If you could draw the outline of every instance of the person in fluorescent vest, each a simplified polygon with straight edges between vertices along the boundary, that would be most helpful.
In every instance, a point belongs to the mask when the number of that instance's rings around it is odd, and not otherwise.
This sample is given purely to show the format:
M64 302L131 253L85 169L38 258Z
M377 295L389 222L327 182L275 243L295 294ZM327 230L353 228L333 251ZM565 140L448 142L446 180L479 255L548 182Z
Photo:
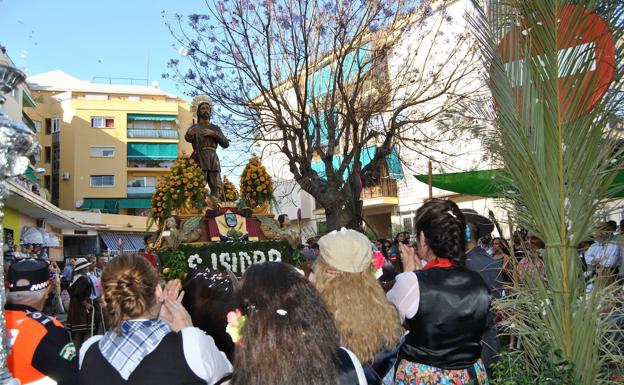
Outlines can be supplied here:
M7 331L11 348L7 357L7 366L15 378L19 379L22 384L48 384L71 385L79 383L77 354L76 349L67 332L59 321L42 313L42 310L49 293L53 288L49 282L48 264L44 261L28 259L15 263L9 269L7 276L7 302L5 312Z

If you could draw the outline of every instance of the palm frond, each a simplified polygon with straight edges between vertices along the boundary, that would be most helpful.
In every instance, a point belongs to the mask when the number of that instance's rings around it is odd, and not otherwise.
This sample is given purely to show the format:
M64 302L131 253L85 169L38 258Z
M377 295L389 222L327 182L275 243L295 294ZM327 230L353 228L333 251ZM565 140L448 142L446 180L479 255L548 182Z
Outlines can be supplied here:
M574 1L530 0L509 3L491 0L484 4L476 3L476 12L470 21L479 43L485 65L490 69L488 80L493 101L495 136L491 147L506 168L511 183L519 193L507 197L517 222L544 240L547 246L544 253L545 279L536 274L525 279L520 290L498 305L508 310L513 309L511 323L522 338L528 362L539 363L540 344L548 344L562 351L565 358L574 363L578 377L587 385L606 381L606 377L600 375L607 361L617 358L609 343L611 323L602 305L605 298L614 300L614 286L598 282L588 295L575 245L589 237L596 224L598 212L604 205L617 168L621 167L622 151L618 139L608 127L608 119L615 114L622 101L622 67L605 68L611 57L600 62L600 44L611 44L617 64L622 58L622 44L615 46L622 38L624 4L613 1ZM598 43L578 44L582 37L597 29L600 21L611 27L593 39ZM612 81L606 84L596 68L613 71ZM604 88L606 92L600 100L592 90Z

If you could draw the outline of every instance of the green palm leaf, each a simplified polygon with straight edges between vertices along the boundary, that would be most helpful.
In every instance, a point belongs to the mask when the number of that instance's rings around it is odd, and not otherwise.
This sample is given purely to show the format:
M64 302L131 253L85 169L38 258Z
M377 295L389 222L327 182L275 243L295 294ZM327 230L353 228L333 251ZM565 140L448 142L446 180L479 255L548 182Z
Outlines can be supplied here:
M607 86L594 69L604 64L596 60L596 44L578 44L583 35L596 30L598 18L612 27L596 39L608 40L610 34L616 60L622 60L622 43L615 48L615 42L621 41L624 6L621 2L530 0L506 3L492 0L484 4L476 4L477 12L471 19L490 76L488 80L493 101L494 121L491 147L506 169L510 182L518 193L507 198L518 223L547 242L544 254L545 280L536 274L518 283L520 289L498 305L511 314L510 322L521 337L529 366L539 368L541 344L550 344L575 365L577 376L586 384L605 382L609 378L602 373L608 361L622 359L612 349L609 314L604 305L606 300L615 303L614 287L601 280L587 296L576 246L579 242L589 238L621 161L618 137L607 124L622 102L622 69L611 66L614 76L603 98L598 101L590 91Z

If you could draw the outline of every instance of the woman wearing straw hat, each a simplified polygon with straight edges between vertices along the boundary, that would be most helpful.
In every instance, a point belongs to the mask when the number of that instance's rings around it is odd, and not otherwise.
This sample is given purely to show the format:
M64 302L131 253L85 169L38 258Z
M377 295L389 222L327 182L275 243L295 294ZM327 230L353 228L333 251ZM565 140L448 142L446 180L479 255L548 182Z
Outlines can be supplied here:
M77 258L73 273L72 282L68 290L70 297L70 302L67 321L76 349L80 349L82 342L88 338L91 328L91 312L93 309L93 305L90 299L92 288L91 282L87 276L88 268L92 263L85 258Z

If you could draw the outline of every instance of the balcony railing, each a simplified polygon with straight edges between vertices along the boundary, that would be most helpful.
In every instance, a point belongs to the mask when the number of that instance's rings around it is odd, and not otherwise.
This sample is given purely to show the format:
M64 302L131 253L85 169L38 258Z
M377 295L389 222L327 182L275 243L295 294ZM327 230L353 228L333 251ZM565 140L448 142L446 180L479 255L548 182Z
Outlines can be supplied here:
M177 130L169 129L154 129L132 128L128 128L127 133L127 138L150 138L173 139L179 139L179 133Z
M398 190L396 180L392 179L382 179L380 184L373 186L363 188L361 196L363 200L384 197L398 197Z
M130 196L139 196L152 195L155 191L155 186L143 186L139 187L127 186L127 195Z
M169 168L173 167L175 160L164 160L142 159L128 159L127 164L127 168Z
M372 186L363 188L361 195L361 199L363 200L386 197L398 198L398 193L397 182L393 179L383 179L379 185ZM315 210L324 208L315 199Z

